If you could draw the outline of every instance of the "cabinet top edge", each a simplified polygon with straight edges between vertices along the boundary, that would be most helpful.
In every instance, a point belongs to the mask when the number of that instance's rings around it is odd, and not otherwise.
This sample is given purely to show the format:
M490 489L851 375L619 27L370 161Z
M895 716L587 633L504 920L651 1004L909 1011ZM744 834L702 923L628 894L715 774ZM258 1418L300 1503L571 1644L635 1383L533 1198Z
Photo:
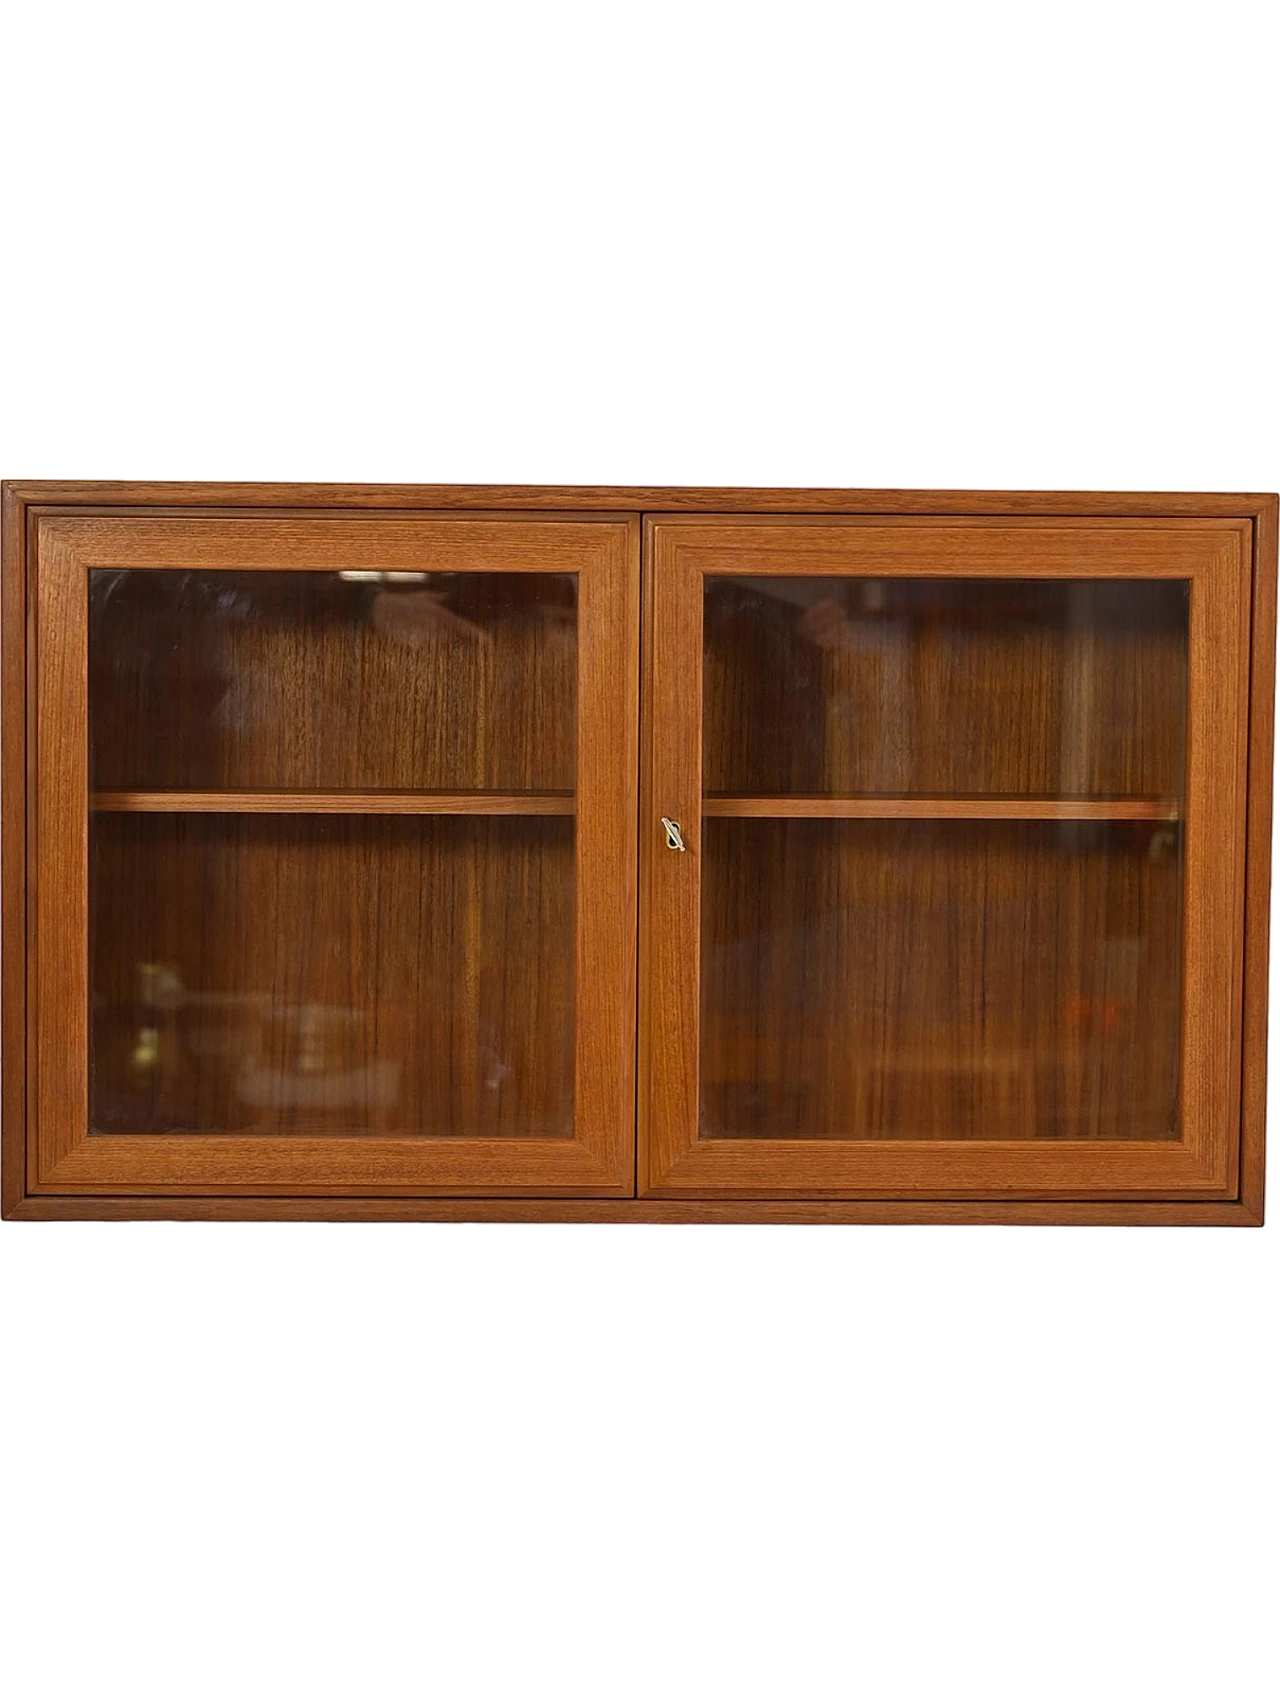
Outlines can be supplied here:
M7 500L29 505L78 505L189 506L219 508L435 509L627 511L669 513L821 513L926 515L1149 515L1214 517L1267 514L1280 502L1274 493L875 489L851 488L461 485L237 482L5 480L2 487Z

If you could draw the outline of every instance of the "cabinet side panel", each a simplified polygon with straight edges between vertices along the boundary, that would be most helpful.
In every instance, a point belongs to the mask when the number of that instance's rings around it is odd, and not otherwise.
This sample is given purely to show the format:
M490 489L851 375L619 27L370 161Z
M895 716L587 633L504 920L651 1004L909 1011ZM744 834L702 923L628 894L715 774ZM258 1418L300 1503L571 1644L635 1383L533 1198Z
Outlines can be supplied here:
M23 1199L25 1180L26 1102L25 1050L26 1046L26 872L25 651L26 605L25 505L12 487L4 486L0 530L0 793L3 945L2 992L2 1136L0 1146L0 1206L8 1216Z
M1254 535L1246 870L1240 1192L1241 1204L1260 1225L1264 1214L1268 1009L1270 888L1271 881L1277 598L1277 524L1280 500L1274 494L1265 499L1255 517Z

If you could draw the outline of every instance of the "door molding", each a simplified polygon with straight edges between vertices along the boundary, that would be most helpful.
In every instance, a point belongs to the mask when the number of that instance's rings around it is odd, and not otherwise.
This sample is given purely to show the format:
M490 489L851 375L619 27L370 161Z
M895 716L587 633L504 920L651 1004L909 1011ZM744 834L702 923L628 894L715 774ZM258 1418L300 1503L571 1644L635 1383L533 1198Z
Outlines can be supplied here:
M642 793L642 971L639 1187L641 1194L754 1198L1232 1198L1238 1192L1246 774L1248 750L1251 528L1244 519L926 521L808 517L756 519L712 514L695 518L645 517L645 703ZM1013 579L1178 579L1191 584L1183 963L1181 1138L1176 1140L952 1139L886 1140L699 1137L699 968L701 931L703 580L708 573L747 576L1003 577ZM680 819L688 853L668 858L660 839L659 814Z
M37 523L35 566L34 983L30 992L36 1060L27 1188L33 1192L276 1190L470 1193L629 1192L633 1184L635 847L639 518L517 521L469 518L197 519L44 516ZM574 1138L90 1135L88 1108L88 572L92 568L250 570L419 569L426 561L434 570L555 571L579 576L575 871Z

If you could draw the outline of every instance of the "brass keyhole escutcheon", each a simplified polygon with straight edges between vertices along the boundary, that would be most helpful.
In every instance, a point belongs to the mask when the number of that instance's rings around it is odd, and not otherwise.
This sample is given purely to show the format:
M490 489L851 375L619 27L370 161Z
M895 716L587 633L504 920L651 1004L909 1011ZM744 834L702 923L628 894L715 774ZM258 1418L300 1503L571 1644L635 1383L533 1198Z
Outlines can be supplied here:
M686 850L679 823L664 816L660 819L666 835L666 843L669 850L682 852Z

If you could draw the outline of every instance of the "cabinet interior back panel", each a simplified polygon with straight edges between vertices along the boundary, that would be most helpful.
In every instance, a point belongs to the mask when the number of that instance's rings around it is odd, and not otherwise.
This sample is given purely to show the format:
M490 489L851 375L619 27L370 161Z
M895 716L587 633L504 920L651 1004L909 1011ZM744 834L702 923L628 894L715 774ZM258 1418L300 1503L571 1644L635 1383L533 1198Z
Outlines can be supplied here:
M91 779L95 789L383 789L571 791L574 787L576 680L576 574L428 573L362 581L337 572L99 570L90 573Z
M1183 788L1187 685L1188 597L1186 582L1162 582L708 576L704 612L704 786L710 794L998 794L1177 797Z
M574 1126L574 823L571 817L506 818L96 813L90 830L91 1122L94 1131L128 1133L570 1136Z
M1180 833L1177 825L1143 822L876 822L753 818L704 820L701 976L700 1129L704 1137L897 1139L1174 1137L1178 1121L1180 989Z

